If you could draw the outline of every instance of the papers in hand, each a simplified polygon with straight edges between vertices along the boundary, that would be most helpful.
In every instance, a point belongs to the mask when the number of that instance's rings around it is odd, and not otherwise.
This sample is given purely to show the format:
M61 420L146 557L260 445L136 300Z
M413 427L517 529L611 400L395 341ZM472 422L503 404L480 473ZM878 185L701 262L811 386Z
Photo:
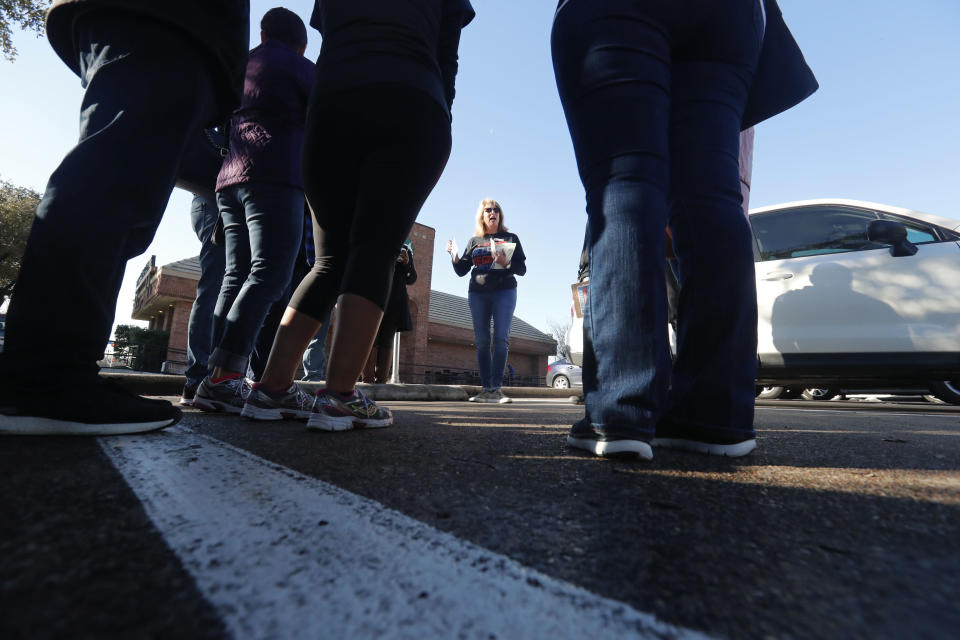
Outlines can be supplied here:
M495 252L506 256L507 264L511 262L514 251L517 243L501 241L496 241L494 247ZM492 265L492 269L505 269L506 267L495 260Z
M449 251L452 262L454 263L458 262L460 254L458 246L454 237L450 241L450 251Z

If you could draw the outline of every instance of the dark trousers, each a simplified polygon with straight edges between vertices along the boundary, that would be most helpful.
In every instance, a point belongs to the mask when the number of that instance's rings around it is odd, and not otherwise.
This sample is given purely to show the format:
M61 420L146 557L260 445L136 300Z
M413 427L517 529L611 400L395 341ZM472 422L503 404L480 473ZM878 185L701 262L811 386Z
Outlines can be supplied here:
M225 271L225 247L212 243L212 237L220 215L216 203L203 197L195 195L191 209L191 218L194 230L201 245L199 258L200 266L200 277L197 285L196 296L191 309L188 326L187 367L185 374L187 385L195 388L209 372L208 360L213 347L213 317Z
M553 58L559 92L566 116L587 201L590 286L584 317L584 386L586 415L594 426L614 435L650 439L660 418L742 436L752 435L757 319L751 232L742 213L738 174L739 129L762 38L762 15L757 0L714 1L710 0L572 0L556 13L552 37ZM667 307L665 287L665 229L669 221L680 271L678 357L671 368L667 338Z
M152 240L175 182L187 140L216 116L213 82L204 54L175 29L125 16L98 12L83 15L75 28L84 94L81 110L79 140L51 176L35 217L7 319L5 343L0 373L39 378L53 367L68 376L95 375L111 331L126 262L144 252Z
M289 297L290 284L299 248L302 242L304 197L300 189L286 185L250 182L233 185L217 192L218 206L224 225L226 264L224 277L214 314L213 335L215 347L210 357L210 364L238 372L246 372L249 358L272 305Z
M384 308L388 297L397 256L423 204L439 178L451 149L450 122L441 106L426 93L411 88L373 85L363 88L312 97L305 135L303 166L306 196L314 215L315 265L292 297L290 306L320 321L334 305L339 294L348 293L361 296Z

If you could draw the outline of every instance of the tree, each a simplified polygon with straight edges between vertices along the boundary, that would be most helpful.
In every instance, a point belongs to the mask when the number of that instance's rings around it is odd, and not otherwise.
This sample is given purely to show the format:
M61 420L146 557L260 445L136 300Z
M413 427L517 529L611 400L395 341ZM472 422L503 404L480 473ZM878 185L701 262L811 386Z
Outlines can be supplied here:
M40 201L40 194L30 189L16 186L6 181L0 181L0 306L10 296L17 278L34 214Z
M114 354L118 359L127 361L132 369L139 371L159 372L166 357L169 335L167 331L152 329L148 329L134 325L118 325L115 331Z
M13 46L11 24L16 24L25 31L34 31L38 37L43 35L44 31L46 12L50 5L50 0L0 0L0 50L8 61L13 62L17 54L17 49Z
M557 355L562 358L569 358L570 354L569 337L569 333L572 325L571 321L561 322L550 320L548 326L552 337L557 341Z

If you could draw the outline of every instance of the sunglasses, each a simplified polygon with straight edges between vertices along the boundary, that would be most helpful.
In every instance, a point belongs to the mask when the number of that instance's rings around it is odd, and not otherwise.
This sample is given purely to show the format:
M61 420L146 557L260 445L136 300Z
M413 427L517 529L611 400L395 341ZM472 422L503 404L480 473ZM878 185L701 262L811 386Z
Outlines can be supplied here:
M487 207L489 208L484 208L484 213L490 213L494 212L499 213L501 211L499 207Z

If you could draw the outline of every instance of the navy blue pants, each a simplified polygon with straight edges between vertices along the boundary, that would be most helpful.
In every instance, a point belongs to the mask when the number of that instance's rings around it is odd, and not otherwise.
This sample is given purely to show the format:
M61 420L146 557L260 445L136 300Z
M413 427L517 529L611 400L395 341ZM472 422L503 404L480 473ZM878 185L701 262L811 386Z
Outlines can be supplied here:
M301 189L287 185L249 182L226 187L217 193L219 211L223 221L226 246L226 268L214 315L213 334L215 348L210 357L210 364L239 372L246 372L249 358L265 320L275 302L289 297L290 284L302 240L303 226L304 196Z
M763 24L758 0L644 0L571 0L556 13L552 36L552 53L557 82L586 195L590 284L584 319L584 384L586 416L598 430L618 436L649 440L661 418L739 437L752 435L756 353L756 302L751 233L742 211L738 174L739 129L761 43ZM678 355L672 368L668 349L665 280L665 229L669 222L679 263Z
M468 301L471 312L477 350L478 368L483 390L490 391L501 388L509 351L510 330L517 300L517 288L501 290L468 292Z
M174 28L121 14L114 16L99 12L82 16L75 28L84 94L80 116L79 141L51 175L35 217L7 319L4 351L0 373L35 378L54 368L67 377L94 376L110 335L127 260L143 253L151 243L176 180L180 162L188 141L217 116L212 77L205 53Z
M201 272L197 287L195 299L191 309L188 326L187 367L185 374L187 385L195 388L211 370L208 362L213 345L213 317L225 271L225 251L224 246L213 244L212 237L220 215L216 203L201 196L195 195L191 207L191 221L197 237L201 244L199 259Z

